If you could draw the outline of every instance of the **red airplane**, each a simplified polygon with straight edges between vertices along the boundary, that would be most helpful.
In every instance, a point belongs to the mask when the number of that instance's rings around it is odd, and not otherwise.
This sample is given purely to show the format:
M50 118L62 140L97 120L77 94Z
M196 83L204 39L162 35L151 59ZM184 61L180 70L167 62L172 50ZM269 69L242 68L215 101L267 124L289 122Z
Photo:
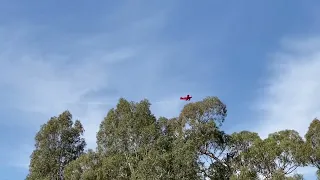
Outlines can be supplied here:
M193 96L188 95L185 97L180 97L180 100L190 101L192 97Z

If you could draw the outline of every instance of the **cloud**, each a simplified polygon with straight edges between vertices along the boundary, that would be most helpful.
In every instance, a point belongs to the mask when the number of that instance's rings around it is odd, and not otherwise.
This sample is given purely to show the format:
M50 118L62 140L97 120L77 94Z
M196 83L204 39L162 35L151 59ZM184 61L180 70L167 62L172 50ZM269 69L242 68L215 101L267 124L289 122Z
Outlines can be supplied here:
M59 28L55 26L36 26L31 23L0 27L0 56L0 91L1 107L14 110L28 116L23 117L23 122L12 118L11 123L19 121L19 125L35 131L52 116L56 116L66 109L70 110L75 119L80 119L85 128L85 137L89 148L95 148L96 135L99 125L110 108L116 105L118 98L122 97L137 101L149 96L155 114L165 116L175 116L181 107L180 102L175 101L176 95L184 89L185 85L180 85L175 76L171 76L167 72L163 71L163 67L168 65L179 53L187 51L190 46L183 45L176 42L162 40L160 33L165 24L168 15L166 10L155 10L145 16L134 17L122 10L118 12L127 14L121 17L133 18L134 21L124 21L123 25L118 24L114 29L102 33L77 35L64 33L53 33L59 32ZM33 145L33 139L23 144L27 144L10 154L11 160L5 163L22 167L26 167L31 153L30 149ZM192 52L183 53L184 56L190 56ZM50 36L43 36L47 30ZM63 43L54 39L64 39ZM19 138L11 141L19 143ZM172 80L166 81L167 76Z
M301 136L304 136L308 129L309 125L313 118L320 117L320 83L319 79L320 73L320 37L302 37L298 38L287 38L281 41L281 50L271 55L271 66L269 67L270 73L268 78L264 85L259 98L255 104L260 121L254 129L259 133L262 138L266 138L270 132L271 133L286 129L293 129L299 132ZM297 171L306 174L311 174L315 172L314 168L301 168Z
M257 128L262 137L266 137L270 133L285 129L293 129L298 131L303 137L310 123L315 117L320 116L320 94L318 93L320 89L320 81L318 81L320 64L320 37L312 37L304 39L287 39L282 42L282 50L272 55L272 61L270 71L271 74L264 87L260 98L257 103L258 109L262 120Z
M158 101L152 104L152 109L151 107L152 112L155 112L155 115L158 117L162 116L163 117L169 118L178 117L181 109L183 108L184 102L179 99L179 95L176 94L162 99L160 100L162 101Z

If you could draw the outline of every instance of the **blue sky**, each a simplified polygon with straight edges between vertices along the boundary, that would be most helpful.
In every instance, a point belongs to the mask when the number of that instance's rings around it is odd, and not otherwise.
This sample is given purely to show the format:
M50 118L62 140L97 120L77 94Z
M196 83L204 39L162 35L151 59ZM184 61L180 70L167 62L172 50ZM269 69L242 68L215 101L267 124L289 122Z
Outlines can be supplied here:
M151 101L153 112L158 116L174 117L178 115L184 103L178 99L182 95L191 94L196 101L208 96L217 96L228 105L229 116L223 127L227 132L250 130L258 132L262 137L266 137L268 133L287 128L298 130L303 137L311 120L320 114L320 105L319 98L320 82L317 78L320 66L320 22L318 18L320 14L320 2L314 1L305 2L293 0L289 2L279 1L211 1L174 0L152 1L143 0L93 1L42 1L0 0L0 105L1 125L0 138L1 179L23 179L28 171L29 156L33 149L34 137L41 124L45 123L49 118L69 109L75 117L82 121L86 129L85 137L90 147L95 147L95 134L102 119L109 109L115 105L120 96L135 101L147 98ZM314 179L314 170L309 168L300 169L307 179Z

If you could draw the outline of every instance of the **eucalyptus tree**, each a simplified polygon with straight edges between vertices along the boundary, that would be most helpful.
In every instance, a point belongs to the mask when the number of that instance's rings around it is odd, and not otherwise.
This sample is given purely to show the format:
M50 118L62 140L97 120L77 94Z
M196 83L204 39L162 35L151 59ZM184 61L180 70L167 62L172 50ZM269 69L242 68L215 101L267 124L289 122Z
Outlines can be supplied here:
M29 173L27 177L28 180L37 180L41 179L46 180L46 179L50 180L55 179L64 180L64 172L65 166L83 154L86 145L85 141L81 136L83 135L84 129L82 125L78 119L73 123L72 119L72 115L69 111L65 111L57 117L52 117L48 122L41 126L40 131L36 134L35 141L35 149L32 154L29 169Z

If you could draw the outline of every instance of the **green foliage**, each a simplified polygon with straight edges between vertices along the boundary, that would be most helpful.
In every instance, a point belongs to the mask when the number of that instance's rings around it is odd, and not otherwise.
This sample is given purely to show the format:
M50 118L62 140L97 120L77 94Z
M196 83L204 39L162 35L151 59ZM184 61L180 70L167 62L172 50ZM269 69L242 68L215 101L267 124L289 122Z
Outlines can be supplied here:
M180 115L180 119L181 118L183 123L188 123L192 126L201 123L213 122L218 123L219 123L220 126L224 121L227 115L227 112L226 105L221 102L217 97L208 97L203 100L198 102L196 102L187 104L183 109Z
M250 151L245 159L251 163L254 170L266 178L280 179L292 173L297 167L305 165L304 158L303 150L304 146L304 142L297 132L292 130L284 130L269 135L268 139L262 140L258 140L250 149Z
M208 177L212 179L228 179L232 174L232 170L229 163L229 157L223 155L227 148L229 139L229 136L218 128L225 119L227 115L226 105L221 102L217 97L208 97L201 101L187 104L183 109L178 120L180 125L179 129L181 129L181 134L182 139L185 139L185 142L191 145L191 149L198 155L196 158L198 162L200 170L204 177ZM206 166L204 159L212 163ZM190 126L190 129L185 129L186 125Z
M91 150L90 149L87 153L83 154L77 159L69 163L67 167L65 169L65 179L74 180L82 179L91 180L102 180L104 179L103 174L100 170L101 168L101 161L97 153L96 153Z
M86 180L174 180L178 179L187 180L194 179L229 180L257 180L261 177L270 180L303 180L303 175L291 173L298 167L312 165L319 168L320 162L320 121L316 119L312 122L306 135L306 143L295 130L284 130L270 134L268 138L262 140L256 132L244 131L227 134L220 128L227 116L227 109L225 104L216 97L207 97L201 101L186 104L178 117L170 119L163 117L157 118L151 113L149 101L131 102L121 98L115 108L111 109L101 123L97 136L97 151L89 150L83 154L85 143L81 136L84 131L79 121L72 123L71 114L67 111L56 117L51 118L47 124L43 125L36 137L36 149L31 156L30 171L27 179L51 179Z
M36 140L35 147L36 149L32 152L31 158L28 180L49 179L64 179L64 168L72 161L77 159L83 152L86 144L84 140L81 136L83 134L84 130L79 120L74 123L72 121L72 116L69 111L65 111L57 117L52 117L46 124L42 125L40 130L37 134L35 140Z
M308 131L305 136L306 140L306 145L308 157L309 163L318 168L319 170L320 168L320 122L318 119L314 119L311 123L309 127Z
M257 133L255 133L247 131L242 131L240 132L231 134L231 141L229 142L230 146L229 149L229 153L233 155L234 156L232 160L233 174L231 178L232 179L237 179L241 180L250 179L257 179L258 173L256 169L256 158L252 152L254 152L254 147L262 141Z

